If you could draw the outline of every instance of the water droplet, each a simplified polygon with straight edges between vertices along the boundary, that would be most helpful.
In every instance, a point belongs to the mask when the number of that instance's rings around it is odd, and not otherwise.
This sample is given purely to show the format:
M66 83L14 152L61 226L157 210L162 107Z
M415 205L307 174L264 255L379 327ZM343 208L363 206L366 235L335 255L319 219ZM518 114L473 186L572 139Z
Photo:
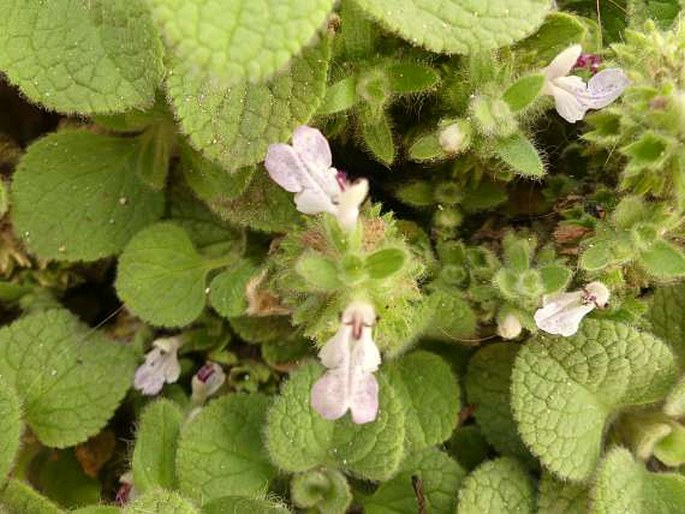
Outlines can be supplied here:
M66 249L65 245L61 245L60 247L59 245L58 251L62 253L66 251Z
M122 197L119 198L119 204L123 206L123 205L127 205L128 201L128 199L127 198L122 196Z
M54 377L55 376L57 375L57 371L56 369L52 369L50 372L50 375Z

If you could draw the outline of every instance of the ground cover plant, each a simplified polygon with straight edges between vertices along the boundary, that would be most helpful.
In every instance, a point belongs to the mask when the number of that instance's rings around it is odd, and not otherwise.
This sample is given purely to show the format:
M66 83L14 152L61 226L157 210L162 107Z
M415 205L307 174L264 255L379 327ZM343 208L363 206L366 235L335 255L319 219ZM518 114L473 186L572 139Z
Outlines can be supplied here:
M260 0L0 0L0 513L433 513L683 513L685 507L685 17L677 0Z

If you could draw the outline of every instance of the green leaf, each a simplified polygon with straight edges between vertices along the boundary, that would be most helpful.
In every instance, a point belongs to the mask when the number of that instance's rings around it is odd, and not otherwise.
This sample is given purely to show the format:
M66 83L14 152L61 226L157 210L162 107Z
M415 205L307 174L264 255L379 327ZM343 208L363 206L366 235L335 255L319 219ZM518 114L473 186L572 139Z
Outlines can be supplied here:
M333 291L342 287L343 285L338 275L339 274L336 262L330 258L316 252L310 251L305 253L299 258L295 264L295 270L314 291Z
M597 466L602 446L603 435L607 421L617 410L627 406L649 404L665 396L675 380L676 370L674 357L666 345L652 335L615 322L587 319L574 336L568 338L539 336L523 347L517 356L512 377L512 404L519 431L524 441L548 469L564 479L583 480L588 478Z
M135 107L144 107L153 104L155 91L163 75L161 42L155 32L145 5L141 0L95 0L87 2L68 0L44 4L19 0L1 0L0 5L0 70L4 71L11 82L17 85L30 100L65 113L96 113L119 112Z
M476 317L468 303L459 297L459 292L446 289L433 292L427 299L428 304L427 308L432 314L432 319L427 325L425 331L426 336L434 339L450 341L471 337L476 332Z
M108 505L90 505L85 507L84 507L71 511L70 510L71 514L120 514L121 510L117 507Z
M292 373L281 389L280 395L276 397L267 414L267 419L264 431L266 448L272 461L283 470L289 472L303 472L326 462L335 424L323 418L310 408L310 392L314 383L321 373L320 368L313 364L306 364Z
M256 496L265 492L269 483L275 477L276 472L264 450L261 436L269 399L259 394L243 395L234 394L219 398L213 401L182 429L177 452L177 472L180 492L203 503L228 495Z
M385 248L368 255L365 260L364 266L370 278L376 280L381 280L387 278L400 272L408 260L407 256L403 250L398 248Z
M535 513L535 491L533 483L525 468L517 461L509 457L503 457L483 463L466 478L459 492L459 504L457 514L508 514L512 513L531 514Z
M685 369L685 311L682 307L685 303L685 283L658 287L654 296L649 315L654 333L668 343L677 356L681 369Z
M267 500L255 499L237 496L226 496L221 498L211 501L203 505L202 510L202 514L290 514L290 510L284 506Z
M665 399L663 410L664 413L669 416L675 418L685 417L685 377L682 377L676 384Z
M585 485L556 479L552 474L544 472L540 481L538 501L538 514L586 514L590 508L588 489Z
M518 51L530 51L535 52L540 61L545 64L549 63L562 51L575 43L582 43L588 30L580 17L564 12L552 12L547 15L542 25L534 34L517 44L515 48Z
M294 59L286 70L265 83L253 84L242 82L227 88L221 88L215 83L203 80L201 76L185 74L177 69L167 78L168 91L182 130L188 136L192 145L228 170L236 170L263 160L269 144L283 142L289 139L297 126L308 122L315 112L324 96L330 53L330 45L327 37L315 47L305 49L302 55ZM222 13L220 19L227 17Z
M548 266L540 267L538 270L542 279L545 294L549 294L563 290L567 287L573 274L571 270L561 265L550 265Z
M356 0L359 6L383 25L414 44L418 44L434 52L467 54L475 51L495 49L510 44L535 30L542 22L544 16L549 9L549 3L543 0L520 0L514 3L501 0L487 3L473 2L466 0L447 0L438 5L428 0Z
M156 489L145 494L126 505L122 512L124 514L201 514L200 510L188 500L184 498L176 492L160 489Z
M218 313L227 318L244 315L247 308L246 288L247 284L252 277L256 275L258 268L251 262L247 260L241 260L236 264L219 274L211 281L210 285L209 300L212 306Z
M154 325L165 326L184 326L195 320L204 309L206 298L205 288L207 274L215 265L210 261L204 260L195 249L186 231L180 227L168 222L153 225L139 232L128 244L119 260L118 273L115 285L118 295L132 312Z
M317 115L329 115L348 110L356 104L358 99L356 89L356 76L349 76L327 87L325 96L317 112Z
M354 425L348 416L335 422L325 420L310 407L310 394L313 384L322 375L322 369L319 365L308 364L295 371L283 387L280 394L269 409L265 431L265 443L272 461L285 471L294 472L306 471L318 465L328 465L371 480L385 480L397 470L403 455L403 446L405 435L405 426L402 405L387 381L382 375L378 376L380 389L378 418L373 422L362 425Z
M436 201L434 197L432 184L427 181L415 181L400 187L397 191L397 196L402 202L415 207L425 207L433 205Z
M447 443L448 453L455 458L460 465L469 473L490 456L491 449L478 426L474 424L458 426Z
M437 87L440 81L440 75L431 67L421 64L413 62L399 62L393 61L389 66L385 66L383 69L388 79L388 85L391 91L397 94L406 94L423 92Z
M501 454L530 460L530 454L524 445L517 430L511 406L511 378L513 365L520 347L511 343L494 343L481 349L470 359L465 384L468 403L475 405L476 409L474 415L483 435L492 446Z
M417 496L412 483L420 483L425 499L425 512L444 513L454 513L457 498L455 493L465 475L463 469L452 459L444 453L434 448L428 448L421 451L407 455L398 473L391 479L382 483L372 495L362 499L365 514L389 514L418 512Z
M468 192L460 204L461 208L468 212L476 212L491 209L506 202L508 198L507 192L502 185L494 182L483 181L474 189Z
M0 512L11 514L22 514L26 513L47 514L60 514L63 512L59 507L37 492L30 485L13 478L0 488Z
M255 173L243 194L236 197L218 197L209 204L212 210L221 218L235 225L245 226L257 231L285 233L294 227L301 219L301 215L296 209L292 193L285 191L273 181L261 166Z
M352 501L352 494L347 480L343 474L336 470L323 468L313 470L294 476L291 482L291 496L295 505L304 508L310 508L315 507L318 511L328 514L345 514Z
M456 425L460 404L460 392L457 381L448 364L440 356L420 350L391 363L387 369L388 379L404 409L406 438L405 445L409 451L415 451L442 443L449 438Z
M137 177L133 160L140 147L137 139L103 136L84 130L71 130L51 134L30 146L17 168L12 185L12 219L16 232L24 239L30 250L44 258L69 261L94 260L119 253L131 236L160 217L164 208L164 199L162 194L151 189Z
M508 139L498 141L495 146L495 154L517 174L527 177L542 177L545 173L545 166L537 150L527 138L520 134L516 134Z
M685 427L677 423L672 423L670 433L657 442L653 449L653 455L660 461L667 466L672 467L677 467L685 464Z
M622 514L626 513L645 514L657 513L662 514L676 514L682 511L682 506L685 502L685 476L668 473L652 473L647 471L641 463L637 462L627 450L620 448L614 448L608 454L599 468L591 494L592 503L591 514Z
M62 448L76 444L95 434L103 427L123 398L132 381L137 360L129 348L108 339L81 323L69 312L61 310L50 310L26 316L0 330L0 375L13 387L22 402L25 421L44 445Z
M7 185L4 180L0 180L0 219L7 213L9 206L9 194Z
M175 466L175 461L178 437L184 417L179 407L169 400L163 399L148 405L140 417L132 459L131 466L134 484L137 491L144 493L156 487L171 489L176 487Z
M682 250L665 240L660 239L652 243L649 248L641 251L639 256L638 261L645 269L647 273L657 278L664 279L671 279L685 276L685 255Z
M479 95L472 95L469 100L469 112L474 126L480 133L489 138L506 138L515 135L518 125L515 115L507 103L502 99Z
M172 151L175 143L175 138L176 128L171 120L164 120L164 122L158 123L149 128L139 136L139 147L135 164L138 175L147 185L156 190L160 190L164 187L169 169Z
M439 132L431 132L421 135L415 140L412 143L408 150L408 155L410 159L419 162L438 160L446 158L448 155L442 147L439 138ZM418 184L422 184L422 182L418 182Z
M390 166L393 162L395 158L396 152L395 144L393 140L392 130L388 114L384 112L376 117L369 108L360 109L359 117L359 121L361 136L366 147L377 160L386 166Z
M286 2L279 0L268 0L256 3L245 0L226 3L219 0L200 1L196 0L151 0L152 13L164 37L168 50L178 62L184 64L179 69L181 73L200 75L210 80L229 86L247 80L251 82L263 81L285 66L292 57L314 38L317 32L324 24L333 6L333 0L305 0Z
M507 103L513 112L521 111L533 103L540 94L542 90L545 80L544 74L539 73L527 75L520 78L505 90L502 96L503 100Z
M9 385L0 377L0 434L2 434L0 441L0 487L11 470L14 464L14 460L20 446L20 440L22 433L21 408L20 400Z
M203 157L201 153L196 151L189 144L182 144L179 149L180 157L180 169L188 185L198 197L207 202L223 199L233 199L242 194L250 184L256 168L252 165L230 172L218 164Z

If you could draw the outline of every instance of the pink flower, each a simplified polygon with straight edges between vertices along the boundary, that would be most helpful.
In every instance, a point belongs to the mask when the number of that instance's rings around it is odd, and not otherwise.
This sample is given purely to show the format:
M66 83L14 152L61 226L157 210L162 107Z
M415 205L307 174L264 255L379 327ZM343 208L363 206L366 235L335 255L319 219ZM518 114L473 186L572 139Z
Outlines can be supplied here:
M368 183L364 178L354 182L348 181L345 175L332 167L332 156L328 142L318 129L302 125L293 132L292 145L282 144L272 144L268 148L264 165L272 179L287 191L295 193L295 202L298 210L305 214L316 214L325 212L334 215L344 230L352 231L356 226L360 206L368 194Z
M372 306L364 302L352 302L343 314L338 332L324 346L318 354L323 365L330 369L314 385L311 392L311 405L324 419L333 420L341 418L350 409L353 423L362 424L376 420L378 410L378 382L373 374L381 363L380 353L372 338L372 329L376 320L376 315Z

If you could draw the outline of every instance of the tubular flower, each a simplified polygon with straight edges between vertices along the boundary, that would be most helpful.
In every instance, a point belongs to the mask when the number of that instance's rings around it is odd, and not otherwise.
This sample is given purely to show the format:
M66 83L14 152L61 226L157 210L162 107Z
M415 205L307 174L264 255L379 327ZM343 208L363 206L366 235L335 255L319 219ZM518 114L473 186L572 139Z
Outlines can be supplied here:
M596 308L605 308L611 293L603 283L597 281L589 284L579 291L567 293L558 293L543 297L543 307L537 310L534 316L537 327L546 332L567 337L576 333L583 317Z
M573 45L558 54L543 71L546 79L541 93L553 96L555 101L555 107L560 116L571 123L581 120L589 109L599 109L605 107L614 101L623 93L629 82L623 71L618 68L609 68L596 73L586 84L581 77L569 74L580 58L582 50L580 45Z
M341 418L350 409L353 423L364 424L375 420L378 412L378 383L374 374L381 362L380 353L372 337L372 329L376 320L376 315L372 306L364 302L352 302L343 313L339 330L324 346L318 354L322 364L329 370L314 385L311 392L311 406L326 419L333 420Z
M360 206L368 194L368 183L364 178L353 182L348 181L344 173L337 171L332 165L332 155L327 139L316 129L302 125L293 132L292 145L282 144L273 144L268 147L265 166L272 179L287 191L295 193L295 201L297 209L304 214L315 214L326 212L335 216L343 229L351 232L356 226Z

